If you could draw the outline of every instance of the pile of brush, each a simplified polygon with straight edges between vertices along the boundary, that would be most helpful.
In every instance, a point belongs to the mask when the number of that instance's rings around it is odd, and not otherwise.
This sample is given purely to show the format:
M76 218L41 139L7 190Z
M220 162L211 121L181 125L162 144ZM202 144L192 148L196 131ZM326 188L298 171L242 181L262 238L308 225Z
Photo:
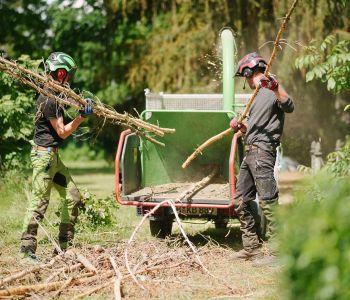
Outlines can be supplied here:
M171 240L139 241L133 245L132 251L129 250L128 263L131 267L131 274L127 267L124 253L127 246L127 242L120 242L111 248L105 248L99 245L83 249L72 249L63 254L56 256L46 263L31 266L0 279L0 298L24 296L54 298L60 297L72 299L82 298L95 293L104 293L110 295L113 290L115 299L139 295L143 293L148 294L153 292L157 293L156 289L158 285L162 290L165 285L177 283L180 277L187 277L191 274L196 273L200 276L204 276L208 278L208 274L204 274L201 266L196 261L190 248L185 246L182 239ZM212 256L215 252L218 256L224 256L226 251L220 247L210 243L206 246L201 248L197 254L214 261ZM228 288L221 284L221 290L232 293ZM179 281L183 287L188 284Z

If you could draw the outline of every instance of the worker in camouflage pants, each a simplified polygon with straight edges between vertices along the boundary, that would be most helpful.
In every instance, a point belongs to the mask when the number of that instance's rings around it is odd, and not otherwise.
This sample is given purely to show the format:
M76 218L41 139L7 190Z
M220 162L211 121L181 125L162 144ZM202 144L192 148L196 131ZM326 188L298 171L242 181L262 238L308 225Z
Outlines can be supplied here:
M80 193L71 177L67 168L61 160L58 152L58 148L62 141L73 133L88 115L93 114L93 101L90 99L86 99L87 105L83 107L78 116L66 125L64 123L64 108L54 100L40 94L37 100L36 106L37 108L34 137L32 145L31 157L31 161L33 169L32 186L32 196L25 216L21 241L21 251L23 258L28 258L33 261L39 261L35 254L37 246L37 234L39 223L43 218L49 203L50 195L52 187L56 188L60 197L60 214L61 222L59 226L59 234L58 238L61 249L65 250L72 241L74 236L74 226L76 222L81 204L81 198ZM68 84L72 81L76 68L74 60L67 54L60 52L53 52L45 62L46 71L53 79L62 84Z
M266 66L266 61L256 53L250 53L243 57L238 64L236 75L245 77L251 89L255 89L258 85L260 88L249 112L246 124L242 123L238 123L236 119L231 120L230 125L233 130L240 130L245 136L245 156L241 165L235 194L236 211L240 220L240 228L242 233L243 249L235 254L235 258L248 260L253 259L262 258L261 245L261 240L257 232L257 215L253 208L252 203L258 195L259 204L266 219L266 238L271 240L274 236L276 232L276 224L274 212L278 203L278 190L276 181L274 177L274 168L276 160L276 148L279 146L284 124L285 113L291 113L294 109L294 105L292 100L280 84L272 76L266 77L264 73Z

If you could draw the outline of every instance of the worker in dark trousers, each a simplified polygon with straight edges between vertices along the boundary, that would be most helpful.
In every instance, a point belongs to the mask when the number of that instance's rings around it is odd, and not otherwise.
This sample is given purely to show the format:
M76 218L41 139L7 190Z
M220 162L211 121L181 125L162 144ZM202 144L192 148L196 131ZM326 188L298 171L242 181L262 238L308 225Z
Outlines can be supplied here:
M81 204L81 196L67 168L60 159L58 149L62 141L72 134L85 119L89 115L93 114L93 101L88 98L86 107L81 110L79 115L68 124L64 125L64 110L63 106L52 99L40 94L37 100L36 105L35 132L32 144L31 161L33 169L32 186L32 193L29 205L24 220L20 251L23 257L35 262L39 260L35 254L37 246L37 232L39 223L43 218L49 203L51 188L55 187L59 193L60 199L60 212L61 222L59 226L59 234L58 238L61 249L64 250L72 242L74 235L74 226L76 222ZM76 65L71 56L61 52L53 52L45 62L45 67L48 74L56 81L63 85L69 84L72 80L76 70Z
M279 146L284 124L285 113L291 113L294 109L294 105L292 100L281 85L271 76L267 77L263 74L267 65L265 60L256 53L249 53L242 58L239 62L237 68L236 76L244 76L251 90L259 86L261 87L249 111L246 123L238 123L236 119L232 119L230 123L231 128L236 131L239 130L245 134L245 156L240 167L240 171L237 183L235 201L240 223L240 228L242 233L243 249L239 251L235 254L235 258L248 260L262 257L261 246L261 242L258 236L253 212L251 202L255 200L257 193L259 201L259 204L266 218L266 238L270 239L274 237L276 227L274 211L278 203L278 189L274 175L274 168L276 160L276 148Z

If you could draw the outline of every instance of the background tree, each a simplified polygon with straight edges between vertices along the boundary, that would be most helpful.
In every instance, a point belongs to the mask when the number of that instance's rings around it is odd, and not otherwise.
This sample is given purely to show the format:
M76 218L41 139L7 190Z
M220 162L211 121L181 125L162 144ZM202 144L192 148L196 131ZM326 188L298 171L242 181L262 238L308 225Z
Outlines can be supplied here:
M271 0L255 1L229 0L160 0L101 0L97 1L85 0L48 1L30 0L4 1L0 3L0 25L5 29L0 38L0 50L7 53L11 58L17 58L24 53L35 59L41 59L53 51L66 51L75 58L79 67L74 85L75 88L88 90L100 97L103 102L114 106L117 110L130 112L134 108L141 112L144 106L143 89L148 88L156 92L191 93L204 93L221 92L218 34L222 27L229 26L235 30L239 58L247 52L258 51L265 57L269 57L273 44L268 42L274 39L282 18L290 5L290 0L275 1ZM290 47L285 45L272 69L296 101L296 112L287 118L283 142L286 154L294 157L304 164L308 164L309 154L308 144L314 139L323 138L325 153L333 150L336 138L341 137L349 124L346 116L339 122L339 99L347 97L343 94L333 95L319 82L305 83L306 71L295 68L293 62L305 49L300 44L307 45L311 40L322 41L331 33L338 39L349 37L349 7L345 1L327 0L308 0L299 2L285 36ZM120 128L107 126L100 132L98 120L91 120L90 128L95 128L88 139L93 139L95 149L102 149L110 156L114 155L116 141L119 135ZM236 79L236 92L243 92L243 80Z

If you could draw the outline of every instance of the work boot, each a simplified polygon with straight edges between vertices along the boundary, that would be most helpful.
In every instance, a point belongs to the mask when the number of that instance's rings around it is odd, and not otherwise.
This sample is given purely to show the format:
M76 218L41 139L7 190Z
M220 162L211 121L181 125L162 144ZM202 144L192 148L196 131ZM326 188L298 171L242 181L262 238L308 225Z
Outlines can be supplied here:
M274 240L276 235L277 228L276 227L276 222L275 211L278 205L278 199L273 199L271 200L260 200L259 203L262 210L265 216L266 220L266 235L265 235L267 240Z
M59 226L59 237L58 235L59 244L62 250L66 250L68 247L72 245L74 237L75 230L74 229L74 225L73 225L70 223L61 223Z
M233 259L239 259L246 260L250 260L256 258L264 256L259 248L254 248L256 249L243 249L237 252L233 255Z
M275 255L271 254L266 254L268 255L264 255L261 257L257 257L252 260L252 266L255 267L277 267L279 266L277 257Z
M22 251L22 248L20 253L21 261L21 262L25 263L34 264L38 264L40 261L39 257L34 253L30 250L26 250Z

